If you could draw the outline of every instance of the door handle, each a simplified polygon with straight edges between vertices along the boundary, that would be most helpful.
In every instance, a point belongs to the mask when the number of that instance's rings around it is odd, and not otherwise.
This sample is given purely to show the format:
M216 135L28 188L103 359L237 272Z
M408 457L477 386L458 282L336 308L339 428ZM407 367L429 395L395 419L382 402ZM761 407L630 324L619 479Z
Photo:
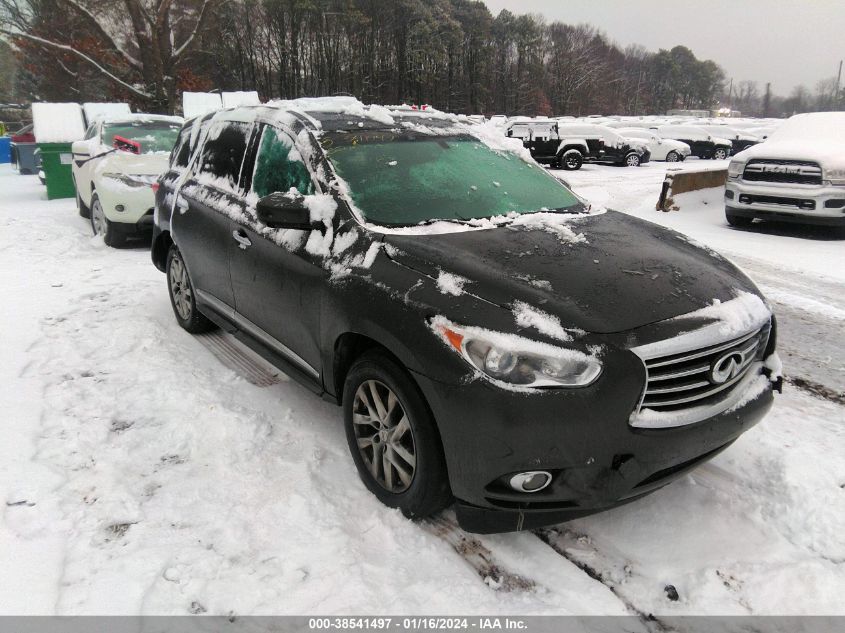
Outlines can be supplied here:
M242 230L234 230L232 233L233 238L239 243L239 248L245 250L253 244Z

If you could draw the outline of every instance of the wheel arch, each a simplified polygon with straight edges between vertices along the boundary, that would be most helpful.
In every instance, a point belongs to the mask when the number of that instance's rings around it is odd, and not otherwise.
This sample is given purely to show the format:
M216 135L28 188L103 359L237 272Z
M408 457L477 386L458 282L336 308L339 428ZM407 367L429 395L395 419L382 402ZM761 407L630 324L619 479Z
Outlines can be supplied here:
M156 268L161 272L165 272L166 268L167 255L171 247L174 243L169 231L163 231L154 235L151 247L151 259Z

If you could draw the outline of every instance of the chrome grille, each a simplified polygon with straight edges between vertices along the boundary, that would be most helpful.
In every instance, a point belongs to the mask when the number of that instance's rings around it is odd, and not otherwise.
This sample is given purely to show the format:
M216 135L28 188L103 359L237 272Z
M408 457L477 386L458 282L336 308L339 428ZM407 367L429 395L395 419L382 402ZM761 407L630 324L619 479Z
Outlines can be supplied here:
M822 183L822 170L817 163L806 161L790 161L766 159L764 160L752 160L746 165L743 175L743 180L754 182L764 182L819 185Z
M714 346L645 360L647 382L640 408L661 411L672 411L694 405L728 390L745 376L754 361L761 356L766 341L768 327Z

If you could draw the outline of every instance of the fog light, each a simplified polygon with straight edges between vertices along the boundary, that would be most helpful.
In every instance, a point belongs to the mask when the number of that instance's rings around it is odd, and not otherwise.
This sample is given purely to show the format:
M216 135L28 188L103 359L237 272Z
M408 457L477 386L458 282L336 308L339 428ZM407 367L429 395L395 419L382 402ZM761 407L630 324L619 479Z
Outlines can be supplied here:
M845 207L845 199L830 199L825 202L825 208L836 208Z
M730 190L726 190L725 193L725 197L728 199L734 199L734 192Z
M124 205L120 204L119 204L115 206L115 210L122 213L125 209Z
M545 471L531 471L513 475L509 481L509 485L515 490L519 492L527 492L531 493L540 491L547 487L551 481L551 474Z

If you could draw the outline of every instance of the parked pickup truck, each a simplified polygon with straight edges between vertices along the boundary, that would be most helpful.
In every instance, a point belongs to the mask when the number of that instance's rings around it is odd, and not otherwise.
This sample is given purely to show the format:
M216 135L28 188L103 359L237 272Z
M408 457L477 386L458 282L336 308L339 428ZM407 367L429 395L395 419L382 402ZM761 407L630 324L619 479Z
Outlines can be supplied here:
M610 162L630 166L637 166L648 161L650 157L646 143L624 138L612 129L597 125L573 123L551 119L517 119L509 123L505 130L508 136L521 139L524 145L538 162L567 170L578 170L584 162Z
M756 219L845 227L845 112L801 114L791 117L763 143L754 146L735 156L729 165L725 196L727 221L731 226L748 227Z

